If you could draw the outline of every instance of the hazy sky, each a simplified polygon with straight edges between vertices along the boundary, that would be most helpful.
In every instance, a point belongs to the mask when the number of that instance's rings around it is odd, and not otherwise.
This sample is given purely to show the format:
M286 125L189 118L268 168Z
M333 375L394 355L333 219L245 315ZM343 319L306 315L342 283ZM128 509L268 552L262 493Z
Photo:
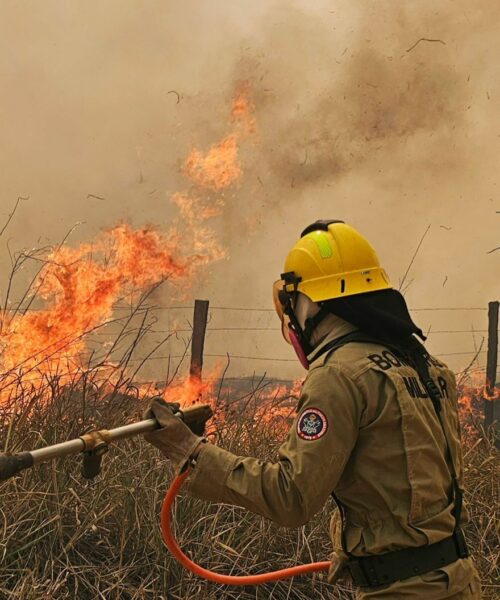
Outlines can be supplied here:
M0 242L1 289L5 289L11 251L59 241L77 221L81 223L67 242L75 245L124 219L136 226L151 222L166 231L177 212L168 198L190 186L181 172L183 161L193 146L205 150L227 133L231 100L237 81L249 79L256 108L257 133L240 154L244 174L238 186L225 193L226 212L214 222L230 258L213 265L191 294L209 299L214 306L271 308L270 285L281 273L284 257L303 227L318 218L342 218L360 229L372 241L393 281L398 285L427 226L431 227L408 277L407 300L412 307L484 307L499 295L500 252L487 253L500 244L499 149L500 69L498 28L500 5L497 1L428 0L279 2L118 0L26 1L4 0L0 5L0 158L0 224L4 222L17 196L26 197ZM438 355L473 351L472 333L448 334L436 331L486 329L486 311L415 312L416 321L431 332L429 348ZM208 335L206 353L291 358L294 353L283 343L278 330L213 332ZM272 313L212 311L212 327L276 327ZM232 375L265 371L274 375L294 376L302 372L296 364L232 360ZM461 354L445 358L456 369L466 365L472 356ZM181 311L169 320L184 323L190 311ZM169 303L168 288L161 301Z

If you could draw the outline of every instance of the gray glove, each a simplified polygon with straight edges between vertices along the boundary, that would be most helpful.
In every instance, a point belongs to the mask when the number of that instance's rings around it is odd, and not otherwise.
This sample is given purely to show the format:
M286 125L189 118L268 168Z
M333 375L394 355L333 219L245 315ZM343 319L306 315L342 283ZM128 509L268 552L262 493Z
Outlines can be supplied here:
M150 443L157 447L167 458L171 460L177 473L183 471L188 465L189 461L196 458L200 445L207 441L205 439L193 433L180 417L174 415L174 412L178 411L181 406L177 403L168 403L158 397L153 399L148 409L143 416L144 419L155 418L162 427L143 436Z

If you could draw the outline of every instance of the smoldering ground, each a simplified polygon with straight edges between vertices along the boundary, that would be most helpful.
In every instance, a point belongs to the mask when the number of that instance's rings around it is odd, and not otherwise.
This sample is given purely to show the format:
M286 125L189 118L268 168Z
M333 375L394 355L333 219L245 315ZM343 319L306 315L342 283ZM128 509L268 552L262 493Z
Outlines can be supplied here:
M2 10L3 147L2 208L5 216L18 194L26 197L8 231L11 249L59 240L76 221L86 221L72 236L70 243L91 239L95 232L124 218L137 225L148 221L165 228L177 214L169 196L190 186L183 172L184 159L194 146L205 150L227 132L230 101L238 82L250 81L257 125L255 135L242 146L239 157L245 174L237 187L212 195L214 202L224 194L225 212L212 222L228 251L229 258L214 265L192 290L217 304L270 307L269 284L281 271L283 257L305 223L320 217L342 217L360 228L373 241L396 284L405 271L416 244L430 223L432 227L412 268L408 299L413 306L483 306L496 293L488 275L499 257L485 252L498 245L496 221L498 133L495 128L500 92L495 55L499 9L495 2L425 2L329 2L222 3L200 2L175 5L112 2L105 5L47 3L43 6L4 4ZM236 340L239 353L284 354L279 334L272 338ZM469 337L435 339L434 351L450 351L471 345ZM213 353L232 351L236 341L227 334L208 341ZM457 317L426 315L422 326L453 327ZM243 314L238 316L239 325L263 325L262 320ZM466 326L484 327L471 317ZM4 252L2 265L7 273L8 254Z

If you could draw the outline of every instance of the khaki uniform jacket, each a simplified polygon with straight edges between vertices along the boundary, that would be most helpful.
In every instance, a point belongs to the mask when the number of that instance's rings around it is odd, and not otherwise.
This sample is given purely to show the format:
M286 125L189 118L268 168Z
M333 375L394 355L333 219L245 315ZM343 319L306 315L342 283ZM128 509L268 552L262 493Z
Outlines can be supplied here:
M345 515L344 531L345 551L357 556L383 553L398 549L435 543L451 535L454 525L451 476L446 461L446 447L443 433L432 404L412 367L403 363L385 347L370 343L351 343L314 361L303 386L296 417L286 440L279 449L279 461L272 463L254 458L237 456L212 444L205 445L188 480L188 490L197 497L239 505L285 526L296 527L306 523L321 509L332 492L343 507ZM444 420L456 473L462 478L462 465L455 376L446 366L434 358L429 357L430 372L441 391ZM335 549L342 552L340 518L332 520L332 536ZM462 524L468 519L465 507L462 513Z

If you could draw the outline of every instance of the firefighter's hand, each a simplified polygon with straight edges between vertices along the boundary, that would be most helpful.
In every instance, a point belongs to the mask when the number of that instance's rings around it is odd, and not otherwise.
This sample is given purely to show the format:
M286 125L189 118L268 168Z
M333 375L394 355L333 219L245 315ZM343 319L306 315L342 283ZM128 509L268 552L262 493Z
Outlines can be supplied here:
M179 404L168 403L159 398L155 398L151 403L149 408L144 415L145 419L153 418L157 420L161 428L144 435L145 439L156 447L168 458L172 461L173 465L177 472L181 472L188 464L190 460L195 458L198 452L200 445L206 441L204 438L194 434L184 422L179 417L174 415L174 411L179 409Z

